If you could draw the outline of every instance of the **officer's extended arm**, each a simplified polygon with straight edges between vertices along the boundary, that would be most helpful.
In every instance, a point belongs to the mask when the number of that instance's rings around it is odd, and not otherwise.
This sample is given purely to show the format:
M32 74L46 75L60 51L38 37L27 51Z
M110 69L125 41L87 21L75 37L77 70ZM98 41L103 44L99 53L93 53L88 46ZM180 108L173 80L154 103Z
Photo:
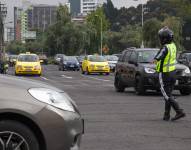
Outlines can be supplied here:
M157 54L154 59L158 61L164 59L168 53L168 49L165 47L163 47Z

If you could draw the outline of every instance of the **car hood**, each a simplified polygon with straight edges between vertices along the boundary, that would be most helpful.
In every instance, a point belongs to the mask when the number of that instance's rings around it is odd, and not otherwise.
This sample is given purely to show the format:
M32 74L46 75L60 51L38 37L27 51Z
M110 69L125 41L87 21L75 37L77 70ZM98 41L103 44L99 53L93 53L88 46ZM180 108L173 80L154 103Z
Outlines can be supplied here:
M156 68L156 65L155 64L147 63L142 63L143 66L146 67L154 69ZM176 69L179 70L183 70L187 68L188 68L188 67L182 64L176 64Z
M108 62L89 62L90 66L91 64L94 65L108 65Z
M40 65L40 62L17 62L16 65L29 66L33 66Z
M64 92L62 91L61 90L44 83L40 81L37 82L37 81L27 79L20 77L18 77L20 78L6 75L0 75L0 86L8 89L14 89L14 88L16 89L27 90L31 88L48 88L54 90L56 90L58 92Z

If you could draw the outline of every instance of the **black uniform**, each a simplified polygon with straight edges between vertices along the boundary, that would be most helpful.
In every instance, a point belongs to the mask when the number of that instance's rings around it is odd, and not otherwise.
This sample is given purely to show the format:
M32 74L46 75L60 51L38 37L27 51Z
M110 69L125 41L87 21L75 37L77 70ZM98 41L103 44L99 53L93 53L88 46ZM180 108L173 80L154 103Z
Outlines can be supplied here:
M170 112L172 106L173 108L176 112L178 114L182 113L183 111L179 106L172 94L176 80L176 71L168 72L163 72L163 64L164 60L168 53L168 49L165 45L157 54L155 57L155 60L160 61L161 61L159 77L159 82L161 87L161 91L164 97L165 101L165 107L164 120L169 120L170 118Z

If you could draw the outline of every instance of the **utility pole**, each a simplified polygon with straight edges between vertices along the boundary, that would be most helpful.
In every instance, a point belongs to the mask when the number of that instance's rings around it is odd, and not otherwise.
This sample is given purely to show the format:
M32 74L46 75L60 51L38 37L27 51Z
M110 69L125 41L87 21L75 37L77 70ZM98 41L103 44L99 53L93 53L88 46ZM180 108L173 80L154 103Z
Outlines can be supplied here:
M0 1L0 48L1 58L5 59L5 55L4 40L4 21L7 14L7 6L6 8L4 3L3 5ZM3 57L2 55L3 52Z

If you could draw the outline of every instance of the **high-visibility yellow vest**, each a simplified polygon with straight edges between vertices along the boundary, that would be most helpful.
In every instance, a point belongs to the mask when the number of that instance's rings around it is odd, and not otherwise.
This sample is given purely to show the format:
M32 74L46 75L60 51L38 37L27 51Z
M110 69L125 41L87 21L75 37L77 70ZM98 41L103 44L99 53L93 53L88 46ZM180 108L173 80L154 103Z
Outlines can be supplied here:
M176 45L173 43L169 44L164 45L167 47L168 51L168 53L165 58L163 63L163 67L161 71L160 69L161 65L161 60L157 62L157 64L156 71L159 72L171 72L175 70L176 69L175 64L176 66L176 54L177 50L176 49Z

